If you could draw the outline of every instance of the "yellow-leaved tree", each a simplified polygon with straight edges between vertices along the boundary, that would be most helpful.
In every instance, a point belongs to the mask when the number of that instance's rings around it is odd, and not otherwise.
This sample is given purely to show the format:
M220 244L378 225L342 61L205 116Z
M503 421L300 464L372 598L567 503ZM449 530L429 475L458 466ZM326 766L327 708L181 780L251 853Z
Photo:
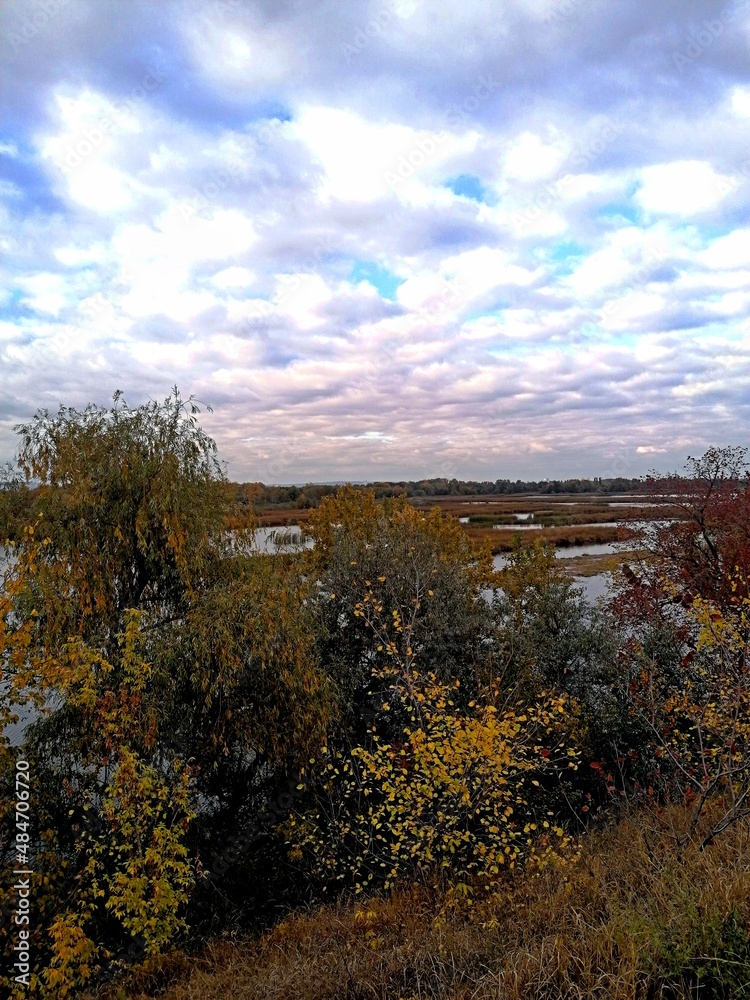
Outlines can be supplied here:
M578 765L578 754L566 744L566 715L574 708L565 697L543 697L533 706L500 712L490 703L471 703L467 710L458 710L452 698L456 687L441 685L433 675L422 676L412 668L408 694L393 671L384 671L377 679L390 682L392 703L407 701L411 713L398 738L373 735L367 746L328 750L308 768L315 795L308 807L293 814L285 829L293 858L303 862L328 889L352 888L357 892L381 886L391 887L407 876L445 883L475 880L489 888L502 870L532 857L540 866L567 846L571 840L545 805L545 790ZM393 704L384 701L381 708L386 717Z
M531 704L499 708L506 696L492 673L491 612L481 590L494 581L488 553L474 553L456 522L433 512L426 516L402 501L377 506L372 495L351 489L325 503L310 521L318 546L308 559L324 582L318 599L331 608L330 627L359 669L359 727L353 726L348 737L335 740L304 769L310 793L284 827L292 857L328 889L389 887L406 876L492 885L502 870L532 857L539 864L559 855L570 840L548 805L548 792L577 767L578 755L566 738L577 705L568 697L541 692ZM464 658L458 648L458 636L464 640ZM443 641L442 656L432 652Z

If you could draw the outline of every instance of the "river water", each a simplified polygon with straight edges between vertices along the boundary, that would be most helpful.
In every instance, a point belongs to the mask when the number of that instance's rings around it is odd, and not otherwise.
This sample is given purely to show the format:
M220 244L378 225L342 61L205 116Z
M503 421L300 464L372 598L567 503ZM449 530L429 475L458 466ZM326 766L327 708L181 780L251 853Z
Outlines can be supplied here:
M576 586L583 590L585 597L594 604L601 598L606 600L611 576L609 571L589 576L572 576ZM612 554L622 550L617 543L598 543L556 549L556 558L563 560L571 559L580 556L594 556ZM494 556L492 565L496 569L501 569L507 564L508 556L502 553Z

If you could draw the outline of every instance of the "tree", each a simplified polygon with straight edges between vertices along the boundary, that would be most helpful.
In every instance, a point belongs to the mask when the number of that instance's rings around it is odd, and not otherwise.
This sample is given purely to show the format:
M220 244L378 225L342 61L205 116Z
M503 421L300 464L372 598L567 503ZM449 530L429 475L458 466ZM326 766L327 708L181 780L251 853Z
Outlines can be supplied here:
M4 687L0 727L12 720L17 706L32 702L42 714L27 732L23 752L35 775L35 811L27 836L39 882L36 895L39 917L34 943L36 985L56 996L86 981L124 950L141 955L164 948L182 928L199 878L198 852L210 865L220 836L261 810L285 773L323 741L332 706L327 680L317 668L307 592L288 562L251 554L251 531L228 531L234 501L218 460L214 443L198 425L198 405L175 392L165 400L130 408L118 393L112 407L61 408L56 415L43 411L20 429L19 468L35 486L34 517L16 543L0 597L0 662ZM1 755L3 790L8 792L16 756L4 737Z
M750 598L742 595L731 609L721 610L713 601L698 596L691 603L685 613L691 627L697 631L695 646L684 655L677 670L665 672L655 659L650 663L643 661L639 672L631 674L631 709L640 719L643 736L639 749L648 764L644 781L634 783L637 796L653 807L653 826L673 838L681 849L693 841L703 849L731 825L750 816L750 676L747 665L750 624ZM689 808L677 816L684 821L677 829L672 812L664 816L661 806L670 801L682 802ZM734 592L746 595L748 581L738 575Z
M432 670L441 681L461 680L463 698L469 699L480 677L491 669L491 614L482 593L493 581L491 553L474 551L455 518L443 518L437 509L423 515L404 498L376 503L374 492L345 487L334 497L325 498L318 510L312 513L306 526L316 545L305 554L305 572L315 583L315 611L320 629L320 662L338 686L344 724L357 726L374 696L371 686L372 669L394 661L396 651L406 676L413 667Z
M746 607L750 590L750 501L748 454L745 448L711 448L700 458L689 458L684 474L651 475L647 487L669 516L643 528L644 555L623 569L613 607L622 628L619 694L627 703L632 726L630 746L619 755L622 791L654 802L658 812L665 800L686 801L693 806L689 828L674 834L681 844L699 834L710 839L718 829L745 814L750 763L748 752L747 646L750 630ZM700 831L705 804L717 796L728 804L710 832Z
M684 605L698 595L725 608L737 602L736 581L738 572L744 580L750 577L750 463L747 448L710 448L701 458L688 458L685 474L651 475L647 482L647 493L662 500L668 520L657 524L655 529L645 526L643 540L650 558L639 568L643 586L650 589L656 604L665 598L672 603L676 598ZM664 583L677 590L677 594L665 592Z
M540 868L570 842L541 784L557 787L578 766L578 753L566 743L569 715L575 706L569 698L542 693L529 704L499 712L493 703L497 685L484 686L464 708L460 703L460 680L442 684L431 671L422 675L398 642L400 626L394 621L391 641L382 633L391 654L389 662L374 670L372 687L382 692L376 725L360 744L325 748L309 770L309 794L284 827L292 855L324 889L363 891L392 886L411 875L445 884L474 880L490 890L503 869L530 860Z
M9 463L0 468L0 550L4 547L6 541L17 541L22 535L23 527L30 521L33 504L33 493L29 488L19 470Z
M518 536L505 566L497 573L500 585L493 598L498 655L506 688L527 697L541 689L563 690L576 696L594 714L602 716L604 692L615 671L616 639L609 616L587 602L582 592L568 576L555 555L554 546L536 542L532 545L525 544Z

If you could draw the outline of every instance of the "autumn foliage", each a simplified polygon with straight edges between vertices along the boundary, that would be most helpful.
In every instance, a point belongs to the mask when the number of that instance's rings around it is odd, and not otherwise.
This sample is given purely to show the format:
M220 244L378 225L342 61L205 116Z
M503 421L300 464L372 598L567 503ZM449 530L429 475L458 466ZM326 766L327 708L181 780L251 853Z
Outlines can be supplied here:
M624 569L611 608L593 608L561 571L549 546L515 544L503 571L493 572L490 550L474 546L454 517L350 487L322 498L305 523L314 547L273 556L258 549L248 513L226 481L212 441L200 428L197 403L175 393L162 402L131 408L118 394L112 406L42 412L19 430L19 462L3 501L16 526L0 593L0 775L3 831L14 829L13 773L20 753L29 762L33 792L26 842L34 874L33 991L46 998L105 988L108 981L219 931L260 928L278 919L279 911L349 892L376 908L411 892L435 902L435 928L457 919L497 928L504 899L520 900L518 885L548 884L560 897L585 884L586 840L593 826L641 818L647 850L677 867L744 831L750 814L750 753L748 472L743 451L712 449L680 476L653 478L648 485L675 514L644 530L639 556ZM742 908L721 913L714 938L731 932L739 955L748 937ZM0 945L12 947L13 890L2 885ZM373 951L382 937L367 908L352 923ZM678 975L681 959L664 948L653 952ZM31 715L16 747L9 738L23 713ZM20 996L26 988L5 976L5 993ZM11 869L13 840L2 840L3 862Z

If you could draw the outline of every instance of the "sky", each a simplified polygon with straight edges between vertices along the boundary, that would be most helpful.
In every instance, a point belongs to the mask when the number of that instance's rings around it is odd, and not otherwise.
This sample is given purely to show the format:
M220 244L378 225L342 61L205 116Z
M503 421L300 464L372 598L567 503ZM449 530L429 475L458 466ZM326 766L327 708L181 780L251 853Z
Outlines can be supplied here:
M40 409L108 402L119 388L131 405L168 395L173 385L213 407L201 417L233 479L271 483L437 477L494 479L632 476L678 468L711 445L747 444L750 420L750 0L502 0L5 0L0 13L0 460L14 457L17 426Z

